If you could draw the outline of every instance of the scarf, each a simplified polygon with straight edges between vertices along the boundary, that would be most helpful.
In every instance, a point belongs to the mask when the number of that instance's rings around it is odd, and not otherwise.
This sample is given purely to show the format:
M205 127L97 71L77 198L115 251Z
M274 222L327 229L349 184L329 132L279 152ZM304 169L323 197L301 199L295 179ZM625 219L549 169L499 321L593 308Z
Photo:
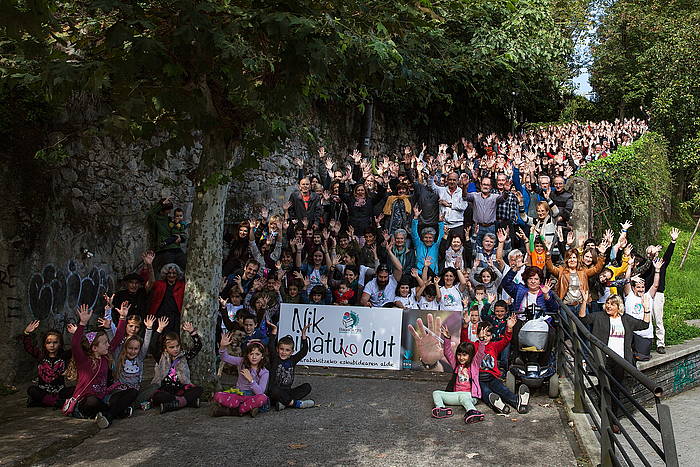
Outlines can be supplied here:
M454 262L458 259L462 260L463 251L463 247L456 251L449 247L448 247L445 253L445 263L444 267L456 267ZM466 265L462 264L462 268Z
M157 364L156 363L154 377L151 384L159 384L167 377L184 385L191 384L189 367L184 352L182 352L176 357L177 363L173 367L173 360L171 356L165 352L161 356L160 360Z
M392 206L395 201L403 201L406 212L410 214L411 212L411 206L408 195L393 195L388 197L383 209L383 214L387 215L391 215L391 210Z

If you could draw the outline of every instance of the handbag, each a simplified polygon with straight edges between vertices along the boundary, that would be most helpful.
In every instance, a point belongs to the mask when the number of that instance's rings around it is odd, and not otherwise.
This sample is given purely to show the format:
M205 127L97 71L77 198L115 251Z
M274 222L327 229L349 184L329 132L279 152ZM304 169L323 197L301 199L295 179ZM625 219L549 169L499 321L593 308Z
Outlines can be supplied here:
M72 414L79 400L83 393L77 395L74 393L70 398L65 401L62 408L62 412L64 415L68 415ZM84 388L83 391L89 387L92 382L99 373L101 369L102 359L100 359L100 363L97 370L91 379Z

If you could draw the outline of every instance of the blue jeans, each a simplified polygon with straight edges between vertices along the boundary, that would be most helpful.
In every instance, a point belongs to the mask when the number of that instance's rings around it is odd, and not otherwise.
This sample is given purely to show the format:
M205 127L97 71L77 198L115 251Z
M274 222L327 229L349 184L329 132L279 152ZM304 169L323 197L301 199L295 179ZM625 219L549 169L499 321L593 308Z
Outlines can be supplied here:
M506 387L504 383L499 379L488 373L481 373L479 379L480 379L481 397L482 400L493 409L494 409L489 400L489 394L493 392L499 395L504 402L517 409L518 397Z

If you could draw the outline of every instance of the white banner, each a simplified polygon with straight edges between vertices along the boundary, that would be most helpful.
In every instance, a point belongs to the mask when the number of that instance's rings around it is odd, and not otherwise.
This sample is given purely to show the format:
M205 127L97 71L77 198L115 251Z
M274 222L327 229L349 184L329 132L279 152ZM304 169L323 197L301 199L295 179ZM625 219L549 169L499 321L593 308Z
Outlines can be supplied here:
M309 353L299 364L316 366L400 370L401 366L400 358L401 348L402 310L398 308L372 308L345 306L290 304L282 303L278 333L279 338L290 334L295 340L295 349L299 350L301 329L308 323L312 323L306 333L310 339Z

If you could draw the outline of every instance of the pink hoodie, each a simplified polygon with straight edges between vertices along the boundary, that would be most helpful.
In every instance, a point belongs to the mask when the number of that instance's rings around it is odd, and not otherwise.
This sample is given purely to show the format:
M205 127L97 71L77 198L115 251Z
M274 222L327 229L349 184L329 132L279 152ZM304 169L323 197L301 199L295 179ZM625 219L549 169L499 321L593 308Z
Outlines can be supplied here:
M471 395L475 398L481 398L481 392L479 382L479 372L482 358L485 354L485 350L483 345L475 345L475 353L469 365L469 374L471 386ZM455 387L458 376L459 367L456 360L455 352L452 347L450 339L444 339L443 350L445 357L450 365L454 368L454 375ZM455 390L453 386L453 391Z

